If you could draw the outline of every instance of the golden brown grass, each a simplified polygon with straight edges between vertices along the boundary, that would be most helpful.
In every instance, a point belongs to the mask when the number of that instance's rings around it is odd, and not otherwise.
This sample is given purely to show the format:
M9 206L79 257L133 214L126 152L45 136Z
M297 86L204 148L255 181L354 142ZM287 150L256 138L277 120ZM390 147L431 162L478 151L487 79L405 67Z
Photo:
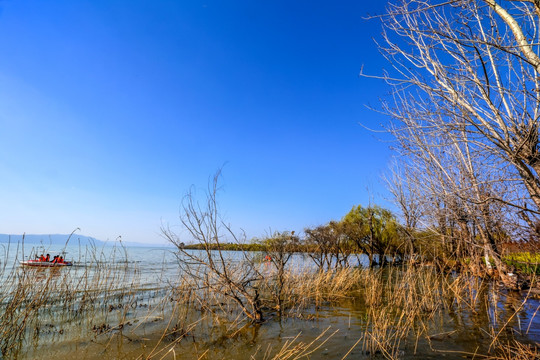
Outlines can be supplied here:
M12 270L0 277L2 291L0 295L0 352L6 357L22 357L23 345L32 339L34 349L40 346L41 337L46 333L65 338L87 337L91 334L100 335L113 332L124 327L128 311L132 310L139 289L137 272L127 268L124 262L120 264L112 259L92 262L82 267L62 268L27 268L19 266L17 259L8 259L4 257L4 270L9 267L5 264L10 260ZM88 253L89 258L99 259L98 255ZM89 249L90 253L96 249Z
M514 340L512 341L503 341L505 342L497 341L495 352L498 354L487 358L493 360L527 360L540 359L540 349L538 345L524 344Z
M252 325L236 302L207 283L212 277L190 278L181 276L173 287L161 293L148 308L137 308L141 294L137 272L124 265L105 265L103 261L97 261L86 268L37 271L33 269L17 268L2 280L0 323L1 349L5 357L20 354L25 343L34 336L38 349L41 343L40 335L52 323L55 333L64 330L58 323L68 324L76 321L83 325L71 326L71 331L79 332L69 336L84 338L90 335L104 352L116 343L130 342L146 331L144 327L152 328L153 333L137 338L147 345L133 358L144 359L179 358L179 350L184 339L203 344L210 339L236 339ZM519 305L513 310L514 314L500 312L497 308L497 298L491 282L468 274L442 274L433 267L407 265L382 269L368 269L346 268L325 272L309 269L287 268L280 293L283 298L281 312L276 309L274 272L270 267L260 271L264 275L252 283L261 293L260 299L268 317L284 316L298 318L317 316L316 310L323 306L339 305L343 300L354 301L362 311L362 331L356 344L342 356L344 360L356 345L367 354L378 354L388 359L400 359L405 348L415 350L421 339L431 344L431 339L445 333L441 323L445 312L452 311L463 316L485 312L492 314L484 333L492 338L492 355L479 353L475 356L497 359L520 359L538 355L538 347L523 344L507 337L505 329L514 327ZM308 358L336 333L327 329L314 341L302 341L301 334L286 342L280 349L262 348L251 358L282 360ZM242 264L231 263L230 273L241 278ZM208 352L202 351L197 356L205 359ZM530 324L522 324L524 333Z

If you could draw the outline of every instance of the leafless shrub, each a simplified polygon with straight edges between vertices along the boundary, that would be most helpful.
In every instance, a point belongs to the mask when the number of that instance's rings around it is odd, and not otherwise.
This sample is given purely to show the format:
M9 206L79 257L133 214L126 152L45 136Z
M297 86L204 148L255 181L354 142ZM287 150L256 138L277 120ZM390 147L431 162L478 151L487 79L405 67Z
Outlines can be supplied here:
M163 228L162 232L166 239L177 247L179 264L183 274L191 279L196 289L201 290L207 290L213 295L221 295L235 302L248 319L255 323L259 323L264 320L259 288L256 283L263 278L255 261L244 251L242 259L236 259L225 254L220 245L225 236L235 242L241 242L229 225L224 222L219 213L217 197L218 189L218 183L221 172L219 170L209 184L204 205L200 204L195 197L193 189L184 197L180 219L184 228L189 234L192 240L203 245L203 250L197 251L191 251L184 249L184 242L169 228ZM206 296L198 299L208 308L212 307Z
M439 246L431 249L440 251L439 258L450 257L449 265L467 256L478 271L494 275L492 261L501 275L506 270L501 258L501 244L516 236L526 241L537 237L536 225L540 214L540 148L538 115L540 107L538 72L540 68L538 18L540 14L540 5L534 1L513 1L499 2L491 0L461 1L414 0L390 2L387 14L381 16L384 32L379 46L392 68L381 76L392 88L392 97L383 103L383 110L394 119L387 129L396 139L396 149L400 157L402 170L394 173L392 189L409 227L417 221L419 226L437 234Z
M275 269L275 274L271 274L273 281L269 281L268 276L264 277L266 278L265 284L270 285L270 290L276 304L275 308L276 308L281 316L284 306L284 289L287 280L286 275L286 268L289 261L299 245L299 238L294 231L291 232L275 232L272 237L267 238L263 242L267 250L267 254L266 259L272 264Z

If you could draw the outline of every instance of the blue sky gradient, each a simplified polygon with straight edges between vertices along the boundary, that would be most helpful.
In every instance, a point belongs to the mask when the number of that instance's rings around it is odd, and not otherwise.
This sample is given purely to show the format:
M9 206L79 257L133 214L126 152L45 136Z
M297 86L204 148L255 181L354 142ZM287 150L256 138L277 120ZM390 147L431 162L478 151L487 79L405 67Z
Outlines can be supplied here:
M298 230L341 218L354 205L375 201L388 207L380 176L389 164L390 152L384 135L369 132L358 123L377 129L388 119L365 106L376 106L389 89L380 81L357 77L361 69L379 75L386 65L372 38L380 37L381 27L377 20L365 20L366 15L384 13L385 2L342 1L338 2L308 1L14 1L0 1L0 200L1 233L68 233L78 226L83 234L106 240L120 236L127 241L156 243L163 241L159 234L161 223L176 226L180 200L191 184L204 188L209 177L224 164L220 202L226 218L235 228L245 229L248 237L261 236L269 230Z

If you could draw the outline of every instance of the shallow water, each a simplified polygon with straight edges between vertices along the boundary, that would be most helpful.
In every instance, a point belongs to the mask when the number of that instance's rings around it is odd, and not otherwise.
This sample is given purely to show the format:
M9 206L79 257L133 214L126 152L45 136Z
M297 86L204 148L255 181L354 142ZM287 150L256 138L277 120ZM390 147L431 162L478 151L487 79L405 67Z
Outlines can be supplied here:
M5 287L14 274L28 277L39 286L48 286L51 282L76 289L82 280L90 282L83 288L87 290L107 284L111 289L97 297L93 308L85 307L84 291L72 296L81 296L67 305L61 301L51 301L39 315L39 320L31 326L17 354L18 359L41 359L77 353L77 359L130 359L152 355L156 358L177 359L205 358L210 359L266 359L294 340L293 345L315 341L326 329L324 335L312 346L318 349L310 355L309 359L340 359L348 352L351 359L384 358L382 353L372 354L363 350L362 338L368 328L365 306L352 299L305 309L298 315L281 319L274 314L262 325L245 327L238 331L229 323L219 323L207 313L192 310L184 316L187 324L199 321L197 330L189 331L186 337L175 343L175 334L164 336L164 328L174 326L169 320L178 321L180 309L173 310L173 302L168 300L170 287L181 279L175 254L169 248L108 248L92 249L69 246L65 249L65 258L75 262L74 267L59 269L21 269L17 261L45 252L52 254L60 252L63 248L51 246L45 249L26 247L24 253L15 247L8 249L1 260L4 267L0 280ZM399 345L399 358L437 358L462 359L476 353L487 353L491 340L490 332L494 325L508 322L511 326L500 337L533 344L540 342L540 317L534 315L540 306L539 300L529 299L523 304L523 294L505 292L491 284L478 294L479 299L471 310L450 306L422 324L430 337L408 338ZM301 268L313 266L308 256L296 256L290 266ZM240 260L241 252L227 254L233 260ZM5 299L1 306L5 306L9 299Z
M362 344L357 344L365 330L365 324L361 317L362 311L351 305L340 307L328 307L310 312L316 316L307 320L274 318L259 326L248 327L232 338L225 338L215 335L187 337L170 350L165 358L192 359L198 358L205 354L205 359L248 359L252 358L263 359L266 354L274 354L288 342L296 340L293 345L299 342L308 343L317 339L325 329L328 329L324 336L316 342L316 347L323 345L308 357L314 359L340 359L348 352L351 359L360 359L383 358L382 353L372 354L362 350ZM425 359L434 359L438 358L457 359L470 358L475 353L486 353L490 337L482 332L481 327L475 328L474 321L469 324L456 324L451 317L446 317L440 326L433 326L428 333L433 335L447 333L433 337L429 342L425 338L411 339L400 346L399 358L406 359L420 358ZM73 341L57 341L53 338L46 347L48 355L42 356L44 348L37 348L37 352L30 351L25 358L46 358L52 355L63 356L76 350L78 359L88 359L119 358L132 359L142 354L150 355L158 340L150 327L148 333L135 337L129 328L112 338L108 336L80 339ZM538 339L537 327L534 335L524 336L522 340L533 342L533 338ZM158 359L167 354L159 353ZM161 342L159 348L165 343Z

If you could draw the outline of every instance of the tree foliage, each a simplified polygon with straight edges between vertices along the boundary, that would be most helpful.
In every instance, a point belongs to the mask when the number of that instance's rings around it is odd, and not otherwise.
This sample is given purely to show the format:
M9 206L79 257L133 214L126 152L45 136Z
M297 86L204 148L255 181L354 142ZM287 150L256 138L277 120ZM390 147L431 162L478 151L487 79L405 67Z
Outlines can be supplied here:
M341 222L345 233L350 241L363 253L367 254L369 258L370 266L374 265L374 255L379 255L379 261L383 266L386 261L386 255L393 254L400 248L400 240L398 236L398 222L392 213L388 210L375 205L367 207L358 206L352 208L350 212L344 216Z

